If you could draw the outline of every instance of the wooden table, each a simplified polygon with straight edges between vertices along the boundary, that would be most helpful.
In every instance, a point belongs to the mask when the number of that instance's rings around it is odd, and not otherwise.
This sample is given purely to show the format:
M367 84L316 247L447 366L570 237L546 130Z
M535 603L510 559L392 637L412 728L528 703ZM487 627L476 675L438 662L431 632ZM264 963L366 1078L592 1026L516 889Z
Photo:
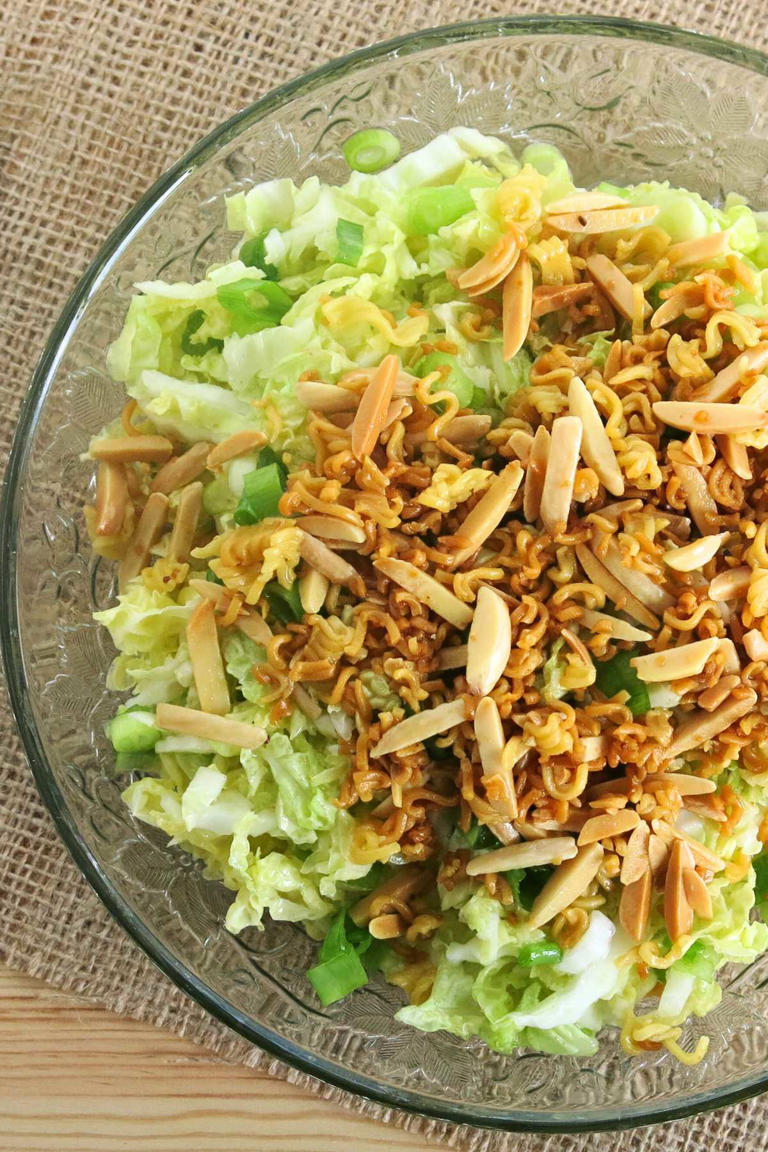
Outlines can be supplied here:
M268 1075L217 1061L199 1047L159 1029L119 1017L20 974L0 969L0 1152L256 1152L336 1152L351 1148L363 1152L392 1149L396 1152L426 1152L428 1144L396 1128L384 1126L317 1099Z

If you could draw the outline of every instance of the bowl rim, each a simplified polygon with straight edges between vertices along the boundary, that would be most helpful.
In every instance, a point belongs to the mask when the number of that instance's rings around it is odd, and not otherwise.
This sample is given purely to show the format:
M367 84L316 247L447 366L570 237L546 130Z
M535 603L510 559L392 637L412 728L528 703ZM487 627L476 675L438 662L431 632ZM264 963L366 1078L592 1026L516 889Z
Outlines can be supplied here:
M215 127L158 178L109 233L69 296L47 340L21 406L0 501L0 603L0 639L13 715L39 792L70 855L111 915L163 974L219 1021L248 1041L301 1072L375 1103L455 1123L512 1132L575 1133L624 1129L674 1120L744 1100L768 1089L768 1066L721 1090L694 1091L679 1100L653 1105L612 1106L589 1118L563 1110L550 1116L521 1109L506 1110L474 1103L456 1103L383 1084L309 1051L253 1020L199 978L151 932L107 876L73 821L61 791L49 769L38 728L28 701L28 684L19 629L16 535L24 477L34 431L63 355L78 325L80 315L135 235L193 170L230 141L291 98L309 92L327 80L342 78L367 64L459 42L536 34L620 38L657 44L708 56L768 76L768 55L725 39L669 25L613 17L536 15L492 18L419 30L358 49L280 85Z

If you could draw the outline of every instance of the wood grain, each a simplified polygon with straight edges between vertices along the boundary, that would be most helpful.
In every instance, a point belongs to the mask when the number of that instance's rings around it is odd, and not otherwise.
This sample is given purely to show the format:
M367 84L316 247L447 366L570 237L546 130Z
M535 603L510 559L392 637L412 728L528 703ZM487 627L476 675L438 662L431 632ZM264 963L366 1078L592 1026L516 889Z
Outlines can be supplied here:
M199 1047L159 1029L119 1017L20 974L0 968L0 1151L7 1152L231 1152L334 1152L352 1148L365 1152L393 1149L397 1152L426 1152L428 1145L418 1138L345 1111L263 1073L217 1061Z

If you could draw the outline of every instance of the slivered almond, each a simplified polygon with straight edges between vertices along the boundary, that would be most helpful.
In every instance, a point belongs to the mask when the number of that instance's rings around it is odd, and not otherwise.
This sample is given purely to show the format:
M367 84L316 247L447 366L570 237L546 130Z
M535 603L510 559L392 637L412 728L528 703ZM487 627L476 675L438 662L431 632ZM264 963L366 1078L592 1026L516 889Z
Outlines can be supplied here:
M758 375L768 364L768 343L761 343L741 353L709 382L697 391L696 401L717 402L731 399L736 392L743 378L749 375Z
M516 429L511 432L507 441L507 445L516 455L524 467L528 464L534 439L533 435L520 429Z
M687 901L694 913L703 919L711 920L713 915L712 900L707 885L693 868L686 868L683 872L683 887Z
M720 526L719 513L715 502L709 491L705 478L696 467L673 460L672 467L680 482L683 494L694 522L703 535L716 534Z
M164 703L159 703L156 709L156 724L160 729L228 744L239 748L255 749L263 745L267 738L266 731L261 727L193 709Z
M310 719L317 720L322 714L322 710L319 705L304 686L298 683L293 685L291 693L291 697L301 712Z
M218 469L224 464L240 456L256 450L264 446L267 442L267 437L263 432L255 430L241 430L211 448L207 455L207 467L212 470Z
M210 444L206 442L198 442L181 455L168 461L157 473L151 485L151 491L157 491L169 495L176 490L194 481L206 470L208 455L211 448ZM264 442L266 437L261 437Z
M577 845L572 837L550 837L512 844L472 858L466 865L467 875L473 876L505 871L512 869L535 867L572 859L577 855Z
M513 268L518 259L520 251L520 235L514 232L506 232L494 246L494 247L469 268L457 277L457 286L463 291L467 291L471 297L490 290L501 282Z
M523 510L524 518L530 523L534 523L538 518L551 441L550 432L541 424L537 429L535 434L526 468L523 503Z
M708 595L710 599L716 602L724 602L740 598L745 595L751 580L751 568L745 565L733 568L718 574L709 582Z
M701 305L702 299L702 290L695 284L693 287L687 290L675 292L673 296L663 301L653 314L650 320L650 327L654 330L667 325L684 314L687 310Z
M308 566L299 578L299 591L300 599L304 612L308 614L318 613L323 606L330 584L326 576Z
M261 646L266 647L273 638L273 634L268 624L258 612L241 612L235 620L235 626L249 638Z
M390 728L370 751L370 755L375 758L393 753L445 732L466 721L466 707L463 699L456 699L411 716Z
M578 283L562 285L540 285L533 290L532 317L538 319L555 311L565 308L590 296L593 291L593 285L588 281Z
M389 429L397 420L404 419L413 412L412 406L406 398L400 397L395 397L390 403L385 416L382 431Z
M622 496L625 488L624 479L611 443L593 399L585 384L578 376L574 376L569 385L568 398L570 414L581 421L583 430L581 444L581 454L587 464L594 469L600 481L613 496Z
M671 840L667 840L655 833L651 833L648 845L648 852L649 864L654 883L658 885L662 882L668 862Z
M129 580L136 576L146 566L152 546L158 541L167 521L169 503L168 499L163 493L151 493L148 499L119 568L119 590L124 591Z
M573 858L567 860L556 868L533 903L528 921L529 928L539 927L550 921L576 899L583 894L598 872L604 853L599 843L594 843L579 849Z
M309 566L322 573L333 583L348 587L357 595L361 597L365 595L365 584L361 577L354 567L340 557L314 536L302 531L299 547L300 553Z
M694 868L694 862L690 850L684 842L678 839L671 845L664 890L664 917L668 933L673 943L691 930L693 923L693 910L686 896L683 877L686 870Z
M576 545L575 550L579 563L590 581L600 587L620 609L654 632L659 628L659 621L624 585L620 583L585 545Z
M517 492L523 477L523 470L518 462L514 461L502 470L464 520L456 534L451 538L445 538L458 547L453 557L453 565L458 566L475 553L491 533L496 529L507 512Z
M745 633L742 639L742 643L751 661L764 661L768 660L768 642L758 629L752 629Z
M614 195L593 191L575 193L546 205L545 212L546 216L607 209L631 207L628 201Z
M589 609L583 609L578 622L594 631L598 631L602 634L607 635L614 639L629 642L646 642L652 639L652 633L639 629L623 620L605 613Z
M621 270L605 255L597 253L587 258L586 265L588 273L603 291L615 308L627 319L632 321L635 309L635 303L633 285Z
M687 796L683 797L683 807L700 818L712 820L716 822L724 822L728 819L725 812L715 806L711 799L702 798L697 796Z
M735 434L759 429L768 425L768 414L755 407L730 403L710 403L698 401L659 401L652 405L654 414L662 423L679 429L712 435L716 433Z
M731 435L717 435L715 438L716 444L723 458L728 466L740 479L751 480L753 475L746 446L738 441Z
M397 913L384 913L371 919L368 925L368 930L371 936L375 939L381 940L394 939L402 935L405 928L405 923Z
M123 527L130 502L124 465L103 460L99 465L97 476L97 491L95 507L96 513L96 534L103 536L111 536L118 535Z
M528 334L532 315L533 280L531 264L524 252L519 258L516 265L505 279L502 296L502 312L503 356L505 361L510 361L521 348Z
M502 772L502 755L506 741L498 708L494 700L490 696L485 696L478 703L474 717L474 730L484 776L490 777Z
M663 553L662 558L667 565L677 571L688 572L699 570L715 556L727 537L728 533L721 533L702 537L678 548L673 548Z
M635 879L623 886L619 907L619 920L623 928L631 938L639 942L644 939L649 921L653 879L651 872L646 865L645 871Z
M717 636L630 659L630 663L635 669L639 678L647 683L668 682L699 674L720 645Z
M465 667L467 660L467 644L459 645L442 648L437 656L438 668L441 670L451 670Z
M491 831L502 844L509 845L518 842L520 837L513 824L509 822L498 824L494 824L488 825Z
M605 209L594 209L581 212L571 212L547 215L547 223L559 231L570 233L581 233L587 235L600 234L637 227L647 223L658 214L659 209L654 206L633 206L623 208L613 207Z
M562 416L555 419L552 425L550 445L541 498L539 515L545 528L554 538L562 534L567 527L582 439L582 421L574 416Z
M711 712L721 705L731 693L735 689L741 684L740 676L735 675L724 675L714 684L700 693L697 700L698 706L706 711Z
M589 800L611 794L624 795L628 795L634 786L634 781L626 777L620 777L615 779L601 781L598 783L590 785L585 792L585 798Z
M408 562L393 558L382 558L374 562L374 566L391 580L409 592L439 615L458 628L464 628L471 622L473 614L471 608L461 601L440 582Z
M306 408L331 414L355 409L361 396L351 389L343 388L333 384L309 380L299 380L294 387L295 394L298 399Z
M679 242L671 246L666 252L666 256L671 266L678 267L689 266L701 263L705 263L725 253L729 245L727 232L720 231L695 239Z
M673 785L681 796L705 795L716 791L716 785L714 781L706 778L680 772L660 772L648 775L644 782L645 789L652 791L657 783L663 787Z
M632 809L626 809L613 813L598 815L591 818L584 824L577 841L579 847L597 842L604 839L618 836L637 827L640 822L640 818L637 812Z
M457 416L444 427L440 437L456 445L468 445L478 443L487 433L490 429L492 421L490 416L480 414L476 415ZM409 445L417 447L427 441L426 431L407 433L406 440Z
M356 544L363 544L366 539L366 534L361 525L357 525L333 516L309 514L297 518L295 522L301 528L315 537Z
M671 760L687 751L703 745L753 709L757 701L757 694L754 690L744 687L738 695L734 694L719 707L712 712L696 710L679 725L671 743L666 750L666 754Z
M358 460L370 455L376 445L385 420L387 411L394 394L400 363L396 355L390 354L384 358L365 389L359 402L351 428L351 450Z
M230 700L219 642L213 603L209 600L201 600L192 613L186 629L186 636L195 684L202 712L224 716L230 709Z
M602 758L605 754L607 748L608 742L607 738L602 735L596 736L582 736L578 738L574 748L574 753L582 762L590 762Z
M644 573L625 564L620 549L613 539L601 533L597 533L593 550L597 552L603 565L632 595L655 611L662 612L674 604L674 598L662 587Z
M719 649L723 656L724 661L723 668L724 673L734 674L740 672L741 668L740 660L734 642L729 638L721 638L719 642Z
M108 438L91 441L90 454L92 458L116 463L164 463L170 458L173 448L171 441L160 435L134 435L124 437Z
M621 868L620 879L622 884L627 885L635 882L648 872L650 868L648 854L648 849L651 832L650 826L644 821L640 821L636 826L628 838Z
M725 862L708 849L698 840L682 832L665 821L660 819L655 819L651 821L654 835L669 847L677 840L682 840L686 844L693 856L696 866L715 872L721 871L725 866Z
M198 521L202 507L203 491L203 485L199 480L185 486L180 495L173 526L168 546L168 556L179 563L185 563L189 560L189 556L197 529Z
M630 500L617 501L606 505L600 509L600 516L611 520L617 522L623 517L627 516L642 509L644 501L637 499Z
M503 674L510 656L512 639L510 613L506 604L490 587L480 587L468 638L467 651L466 678L470 691L477 695L486 696L495 686Z

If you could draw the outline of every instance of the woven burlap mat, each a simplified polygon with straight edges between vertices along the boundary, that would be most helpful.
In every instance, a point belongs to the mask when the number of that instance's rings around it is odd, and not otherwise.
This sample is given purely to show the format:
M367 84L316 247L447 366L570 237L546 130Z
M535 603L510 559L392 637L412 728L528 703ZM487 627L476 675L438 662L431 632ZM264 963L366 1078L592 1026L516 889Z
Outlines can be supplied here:
M113 225L164 168L217 123L283 81L369 42L440 23L522 12L607 13L601 0L534 0L527 5L469 0L462 9L447 0L190 0L4 0L0 14L0 461L6 461L19 403L45 339L70 290ZM36 793L7 708L0 710L0 960L126 1015L167 1027L200 1043L224 1059L267 1067L269 1058L216 1023L164 978L111 920L67 856ZM589 1137L506 1137L396 1113L352 1097L274 1062L269 1069L314 1093L419 1133L441 1145L480 1152L588 1149L742 1152L768 1148L768 1098L651 1130ZM615 0L609 14L668 22L768 49L768 0Z

